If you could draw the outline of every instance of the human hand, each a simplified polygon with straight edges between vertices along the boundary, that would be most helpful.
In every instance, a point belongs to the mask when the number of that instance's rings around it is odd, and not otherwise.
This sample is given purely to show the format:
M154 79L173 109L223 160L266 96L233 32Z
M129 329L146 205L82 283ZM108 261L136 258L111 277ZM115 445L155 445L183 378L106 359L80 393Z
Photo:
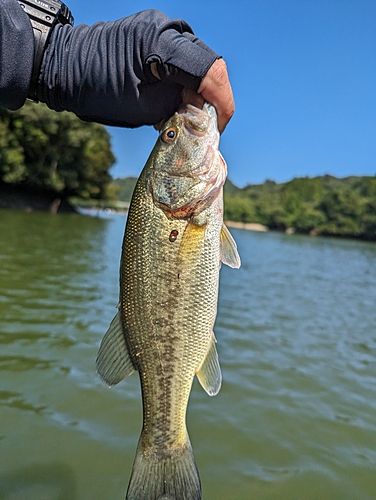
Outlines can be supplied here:
M201 109L205 101L210 102L216 108L218 119L218 130L222 133L233 115L235 108L232 90L227 71L226 64L223 59L217 59L210 68L204 77L198 89L197 93L189 89L183 89L183 104L192 104Z

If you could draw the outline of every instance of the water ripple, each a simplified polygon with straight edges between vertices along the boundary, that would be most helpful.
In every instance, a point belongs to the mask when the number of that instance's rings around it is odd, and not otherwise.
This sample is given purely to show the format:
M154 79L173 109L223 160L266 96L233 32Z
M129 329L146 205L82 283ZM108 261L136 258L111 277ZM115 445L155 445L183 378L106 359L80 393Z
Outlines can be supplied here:
M240 271L222 268L218 316L215 329L223 375L223 387L217 398L208 398L195 381L188 414L189 427L207 498L233 500L294 498L317 499L375 498L376 445L376 246L359 242L234 231L243 263ZM36 450L56 461L66 457L66 463L74 464L81 500L92 500L103 485L102 468L108 466L105 492L96 498L121 498L126 484L124 464L130 469L141 420L140 390L137 375L109 391L95 374L95 358L99 343L114 313L118 299L118 266L124 222L123 218L52 217L47 214L25 214L3 211L0 215L0 234L8 234L0 242L0 353L2 427L0 438L10 471L28 462L27 455L36 456ZM112 466L113 457L119 457L119 467Z

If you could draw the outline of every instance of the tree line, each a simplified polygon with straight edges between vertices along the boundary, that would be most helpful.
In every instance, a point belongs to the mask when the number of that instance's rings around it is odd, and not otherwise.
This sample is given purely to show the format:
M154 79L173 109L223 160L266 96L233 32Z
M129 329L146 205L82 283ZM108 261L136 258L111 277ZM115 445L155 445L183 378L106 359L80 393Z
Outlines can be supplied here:
M111 147L109 134L103 125L83 122L71 113L65 112L57 113L50 110L45 105L28 102L16 112L0 109L0 183L21 186L40 191L53 192L64 198L75 196L83 198L103 198L107 196L111 180L109 170L115 160Z
M316 235L324 235L359 238L376 241L376 177L350 177L341 179L330 176L323 176L312 178L297 178L285 183L277 183L270 180L258 185L249 185L244 188L238 188L231 181L227 180L224 188L224 219L233 221L247 223L260 223L271 229L285 231L290 229L297 233ZM126 201L130 200L136 181L134 177L115 179L113 189L119 199Z
M270 229L283 230L290 228L296 232L305 234L339 236L359 238L376 241L376 177L350 177L341 179L330 176L321 176L313 178L297 178L285 183L276 183L272 181L267 181L260 185L249 185L242 189L237 188L229 182L225 185L225 219L244 222L255 222L267 225Z
M58 194L62 198L76 197L83 199L118 199L129 202L136 178L129 178L112 181L109 171L115 160L111 147L109 134L103 125L83 122L70 112L57 113L40 104L27 103L18 111L0 110L0 184L25 187ZM299 233L352 237L376 241L376 177L351 177L340 179L330 176L323 176L314 178L297 178L285 183L267 181L259 185L249 185L241 189L227 180L225 187L225 219L234 221L262 223L271 229L282 230L290 229Z

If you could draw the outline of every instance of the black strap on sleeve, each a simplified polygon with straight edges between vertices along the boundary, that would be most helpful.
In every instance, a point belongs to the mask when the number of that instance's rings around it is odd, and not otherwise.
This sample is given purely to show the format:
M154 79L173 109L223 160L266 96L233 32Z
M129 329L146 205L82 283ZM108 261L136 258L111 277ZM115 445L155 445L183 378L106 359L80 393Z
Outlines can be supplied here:
M57 0L18 0L21 7L29 17L33 29L35 44L33 69L28 98L37 102L36 93L36 89L43 55L48 42L49 36L53 28L57 23L73 25L74 20L72 14L65 4Z

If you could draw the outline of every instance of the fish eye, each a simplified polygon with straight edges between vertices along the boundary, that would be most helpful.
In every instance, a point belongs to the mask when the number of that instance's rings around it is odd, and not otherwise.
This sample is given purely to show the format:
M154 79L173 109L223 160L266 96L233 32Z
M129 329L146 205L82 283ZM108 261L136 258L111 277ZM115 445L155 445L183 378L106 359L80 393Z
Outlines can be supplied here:
M161 137L162 141L166 143L173 143L177 135L177 130L174 128L172 127L167 129L162 133Z

